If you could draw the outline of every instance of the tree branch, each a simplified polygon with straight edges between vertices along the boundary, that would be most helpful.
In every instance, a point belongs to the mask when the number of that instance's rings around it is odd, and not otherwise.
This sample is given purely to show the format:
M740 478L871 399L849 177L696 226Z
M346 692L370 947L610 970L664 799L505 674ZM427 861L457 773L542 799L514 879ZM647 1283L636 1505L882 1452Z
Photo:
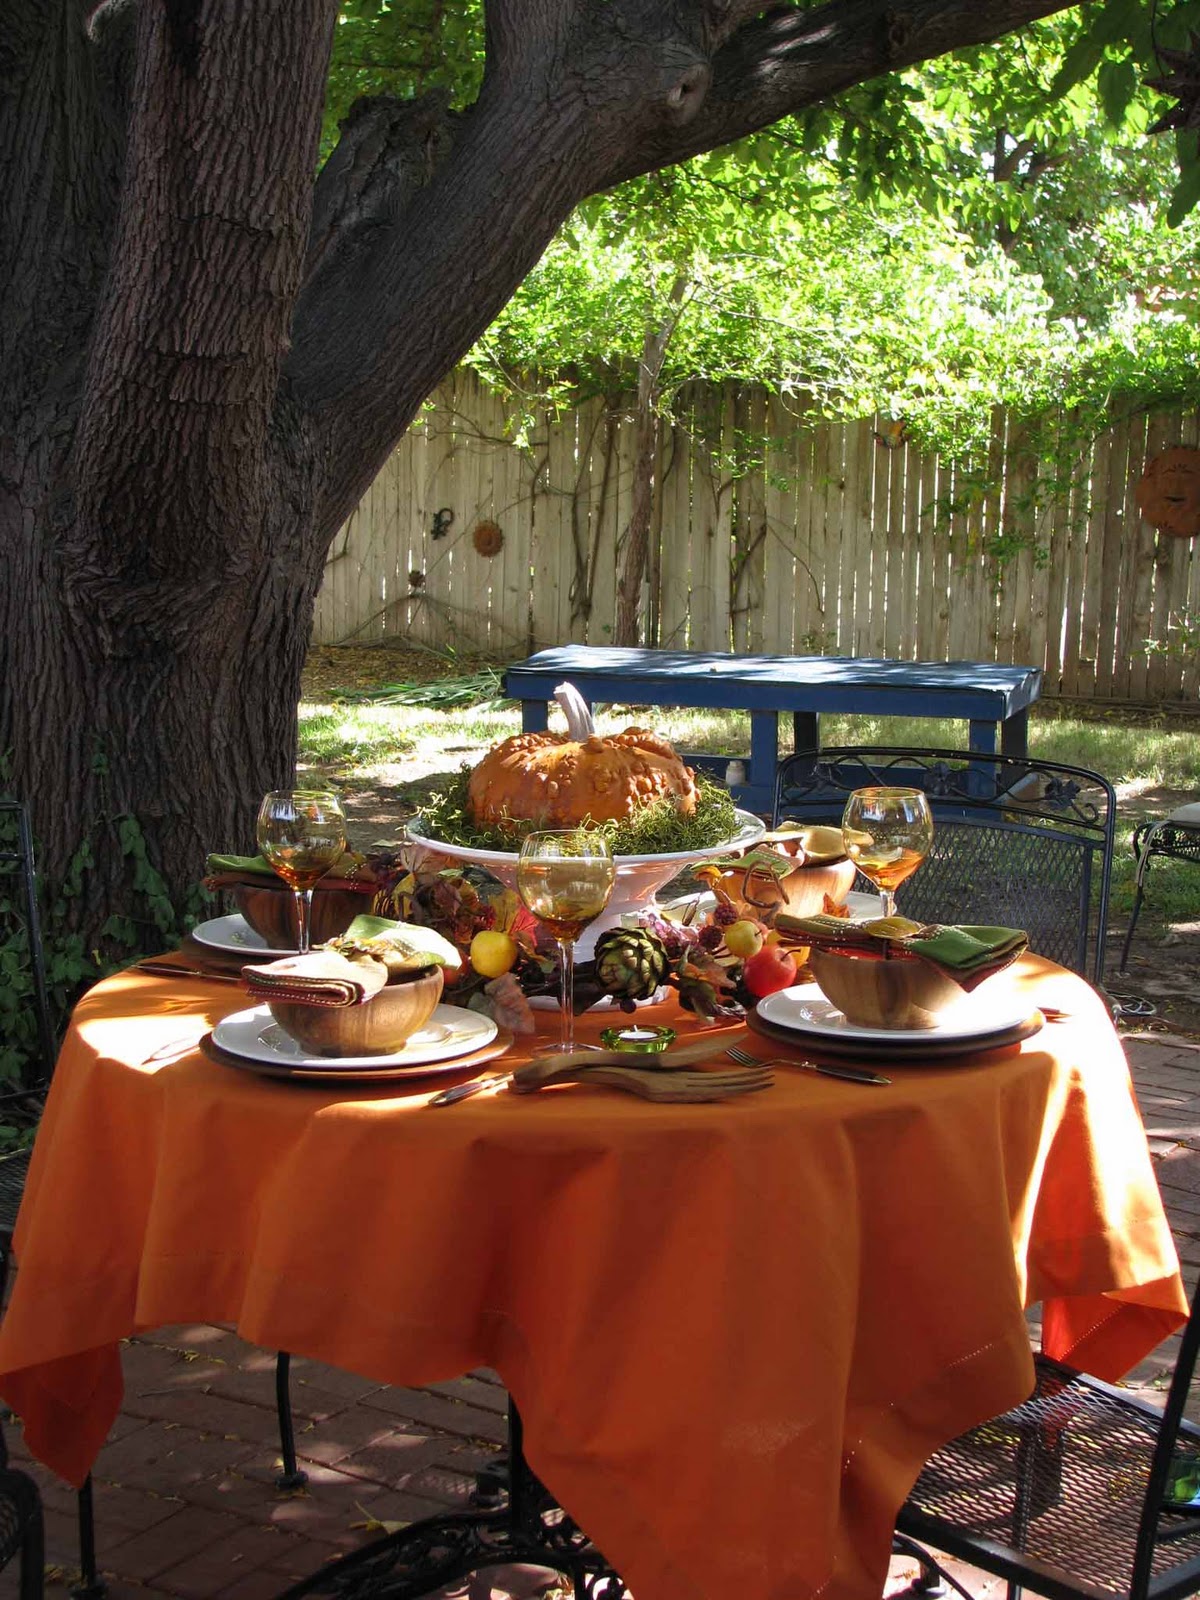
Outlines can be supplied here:
M416 191L430 181L435 167L449 154L451 141L448 96L440 92L409 101L385 95L356 101L341 126L339 143L321 170L315 186L311 229L304 275L306 280L318 267L323 257L359 228L379 228L398 218Z
M322 430L329 457L338 464L321 524L331 530L352 506L426 395L481 334L534 264L576 202L602 185L615 151L627 149L663 125L682 126L698 107L709 80L708 55L722 25L723 0L664 6L657 0L539 0L488 0L488 63L479 100L454 127L453 156L444 161L441 134L429 133L419 157L434 173L427 186L414 188L394 171L381 183L364 183L351 205L333 202L344 223L330 230L325 209L293 325L293 345L284 370L291 393ZM361 145L387 140L400 126L384 119ZM341 168L353 174L357 159L350 153Z
M449 156L440 128L429 126L419 149L405 148L396 116L375 112L356 130L330 189L343 191L321 207L310 272L298 303L285 375L290 393L320 429L333 470L319 524L331 538L424 398L493 320L578 201L591 193L746 135L866 79L1003 33L1063 8L1062 0L907 0L836 0L815 10L783 9L753 18L720 43L745 9L745 0L702 0L665 8L659 0L610 0L604 7L568 0L535 6L488 0L490 61L479 100L456 127ZM412 178L422 161L433 176L423 185Z
M1038 19L1069 8L1059 0L997 0L985 5L967 0L834 0L814 10L780 9L750 21L715 55L712 86L697 116L682 129L664 129L622 159L607 178L606 187L734 141L867 80L967 46L991 41Z

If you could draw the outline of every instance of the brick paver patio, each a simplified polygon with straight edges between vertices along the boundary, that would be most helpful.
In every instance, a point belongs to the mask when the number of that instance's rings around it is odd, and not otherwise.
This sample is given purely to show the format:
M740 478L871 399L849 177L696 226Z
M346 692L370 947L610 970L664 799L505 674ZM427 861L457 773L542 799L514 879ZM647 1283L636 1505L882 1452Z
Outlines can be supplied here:
M297 1358L292 1365L298 1452L310 1477L307 1491L286 1494L275 1487L278 1447L273 1398L274 1354L248 1345L226 1328L187 1326L165 1329L130 1340L125 1351L126 1402L95 1473L98 1552L112 1600L263 1600L379 1531L379 1524L412 1520L466 1500L477 1467L495 1453L503 1437L505 1393L489 1374L477 1374L417 1391L389 1388ZM1200 1037L1150 1032L1126 1035L1127 1052L1188 1285L1200 1270ZM46 1499L48 1594L60 1600L77 1572L78 1550L74 1493L32 1464ZM497 1590L520 1595L545 1586L536 1574L509 1572ZM1149 1386L1172 1359L1171 1340L1134 1377ZM894 1560L887 1593L905 1589L915 1570L911 1561ZM1000 1584L957 1568L977 1596L998 1596ZM29 1466L18 1428L7 1431L13 1460ZM16 1595L15 1566L0 1575L0 1594ZM471 1600L487 1600L489 1583L471 1585Z

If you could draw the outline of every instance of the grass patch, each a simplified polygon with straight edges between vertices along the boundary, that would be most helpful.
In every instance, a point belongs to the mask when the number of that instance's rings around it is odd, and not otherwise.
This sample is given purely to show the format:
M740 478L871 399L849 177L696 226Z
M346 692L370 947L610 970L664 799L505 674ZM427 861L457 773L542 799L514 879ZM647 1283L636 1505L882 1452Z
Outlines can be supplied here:
M299 758L302 763L349 769L395 761L413 750L416 740L411 728L404 726L391 708L367 706L316 705L302 701L300 708Z

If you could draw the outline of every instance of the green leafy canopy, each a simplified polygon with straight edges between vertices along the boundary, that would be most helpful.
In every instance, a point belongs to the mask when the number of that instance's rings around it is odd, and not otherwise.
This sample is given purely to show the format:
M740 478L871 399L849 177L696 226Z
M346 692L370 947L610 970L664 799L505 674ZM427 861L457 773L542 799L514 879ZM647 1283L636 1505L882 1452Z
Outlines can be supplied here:
M818 413L845 416L881 411L904 419L918 440L967 460L981 447L995 405L1032 420L1068 397L1089 423L1109 406L1195 397L1198 226L1190 211L1200 194L1196 137L1147 133L1173 102L1145 85L1163 69L1157 50L1186 50L1200 23L1200 1L1110 0L1060 13L1020 34L872 82L741 142L625 185L582 206L468 360L485 378L512 396L513 429L520 430L523 406L631 389L647 330L670 328L661 386L665 400L692 379L756 381L798 396ZM350 0L338 25L330 116L341 115L354 93L383 88L405 96L438 86L460 107L475 95L483 69L482 9L432 0Z

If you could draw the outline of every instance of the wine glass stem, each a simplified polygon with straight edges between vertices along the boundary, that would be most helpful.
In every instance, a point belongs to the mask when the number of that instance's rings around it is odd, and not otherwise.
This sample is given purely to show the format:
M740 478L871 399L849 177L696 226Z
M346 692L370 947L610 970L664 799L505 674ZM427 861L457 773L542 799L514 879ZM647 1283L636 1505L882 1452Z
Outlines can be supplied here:
M895 892L889 889L880 887L880 894L882 906L882 916L886 918L893 917L896 913L896 901Z
M574 941L560 939L558 943L561 967L560 998L561 1024L560 1049L565 1053L575 1049L574 1037L574 1018L573 997L574 975Z
M310 944L311 906L313 889L302 890L297 888L294 892L297 908L298 954L309 954Z

